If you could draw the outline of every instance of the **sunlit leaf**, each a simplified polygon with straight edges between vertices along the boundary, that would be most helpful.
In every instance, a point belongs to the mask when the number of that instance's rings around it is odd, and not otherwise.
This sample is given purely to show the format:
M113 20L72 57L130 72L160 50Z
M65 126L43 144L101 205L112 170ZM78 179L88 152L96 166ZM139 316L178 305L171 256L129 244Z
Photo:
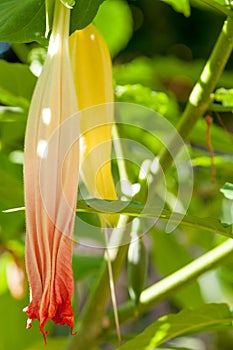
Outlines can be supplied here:
M164 343L169 340L182 335L190 334L215 330L223 326L232 326L233 315L226 304L207 304L195 309L185 309L177 314L169 314L162 317L148 327L140 334L133 339L122 346L118 349L127 350L152 350L157 346Z
M232 107L233 109L233 89L218 88L220 89L215 90L217 91L213 94L213 98L218 102L222 102L220 103L225 107Z

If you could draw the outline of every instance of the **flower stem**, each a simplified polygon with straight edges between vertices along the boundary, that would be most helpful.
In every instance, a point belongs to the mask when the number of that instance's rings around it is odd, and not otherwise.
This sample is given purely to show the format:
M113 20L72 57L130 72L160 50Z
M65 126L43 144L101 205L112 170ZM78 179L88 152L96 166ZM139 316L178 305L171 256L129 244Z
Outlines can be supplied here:
M185 266L172 274L166 277L160 281L149 287L143 291L140 298L140 302L138 306L138 313L142 314L147 311L153 306L158 303L164 300L170 295L175 292L178 288L182 287L188 283L195 279L202 274L217 266L221 263L227 258L232 255L233 249L233 239L228 239L221 244ZM121 324L135 317L135 307L133 302L127 302L118 308L118 313ZM114 322L111 314L110 319L110 329L114 328Z
M113 270L112 268L111 257L109 249L108 234L107 235L108 226L104 227L105 240L106 244L106 252L105 250L106 255L105 256L107 261L109 276L109 283L111 295L112 302L114 313L114 314L116 329L118 337L118 345L120 346L122 340L118 314L118 309L116 295L116 290L114 282Z

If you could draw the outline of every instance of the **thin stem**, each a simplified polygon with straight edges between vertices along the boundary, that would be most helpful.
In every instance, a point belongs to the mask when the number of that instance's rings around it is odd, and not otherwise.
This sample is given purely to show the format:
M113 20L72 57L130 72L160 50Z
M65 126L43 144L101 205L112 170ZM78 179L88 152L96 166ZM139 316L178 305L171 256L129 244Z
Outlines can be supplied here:
M111 256L109 251L108 242L108 236L107 232L108 228L106 226L104 229L105 234L106 250L106 258L108 267L109 277L109 283L111 294L113 308L114 312L114 316L116 328L118 339L119 347L122 341L121 336L120 324L119 323L118 310L117 303L115 286L114 281L112 266L111 260Z
M179 270L151 286L143 291L140 298L140 302L138 306L138 313L142 314L147 311L153 306L158 303L164 300L173 293L179 288L185 285L195 279L202 274L217 266L221 263L227 258L232 255L233 249L233 239L228 239L223 243L218 246L185 266ZM121 324L133 318L135 314L135 305L131 302L127 302L118 308L118 313L120 320ZM113 326L112 316L110 316L110 330Z

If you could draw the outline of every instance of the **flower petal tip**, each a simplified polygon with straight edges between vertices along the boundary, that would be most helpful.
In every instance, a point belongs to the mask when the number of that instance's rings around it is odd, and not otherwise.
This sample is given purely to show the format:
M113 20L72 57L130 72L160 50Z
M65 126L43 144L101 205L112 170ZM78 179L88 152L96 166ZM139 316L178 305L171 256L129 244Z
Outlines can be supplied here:
M76 336L78 332L77 331L73 331L73 328L70 328L70 335L72 336Z

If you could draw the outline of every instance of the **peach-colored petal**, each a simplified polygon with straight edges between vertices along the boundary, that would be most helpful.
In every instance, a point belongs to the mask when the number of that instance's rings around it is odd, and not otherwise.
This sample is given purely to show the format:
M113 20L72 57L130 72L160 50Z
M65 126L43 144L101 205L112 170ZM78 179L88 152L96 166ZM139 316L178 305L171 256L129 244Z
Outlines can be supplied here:
M77 118L71 118L77 111L77 105L69 57L68 43L69 23L70 10L66 8L57 0L55 7L54 22L48 50L48 55L41 75L35 89L30 108L25 140L25 162L24 169L26 220L26 265L31 294L29 306L24 310L28 315L27 328L30 328L33 320L38 319L40 323L40 329L46 339L45 323L50 319L59 324L68 324L72 331L74 324L74 316L71 305L71 299L74 287L72 268L72 242L71 237L73 229L77 196L79 157L78 145L76 141L78 137L78 125Z

